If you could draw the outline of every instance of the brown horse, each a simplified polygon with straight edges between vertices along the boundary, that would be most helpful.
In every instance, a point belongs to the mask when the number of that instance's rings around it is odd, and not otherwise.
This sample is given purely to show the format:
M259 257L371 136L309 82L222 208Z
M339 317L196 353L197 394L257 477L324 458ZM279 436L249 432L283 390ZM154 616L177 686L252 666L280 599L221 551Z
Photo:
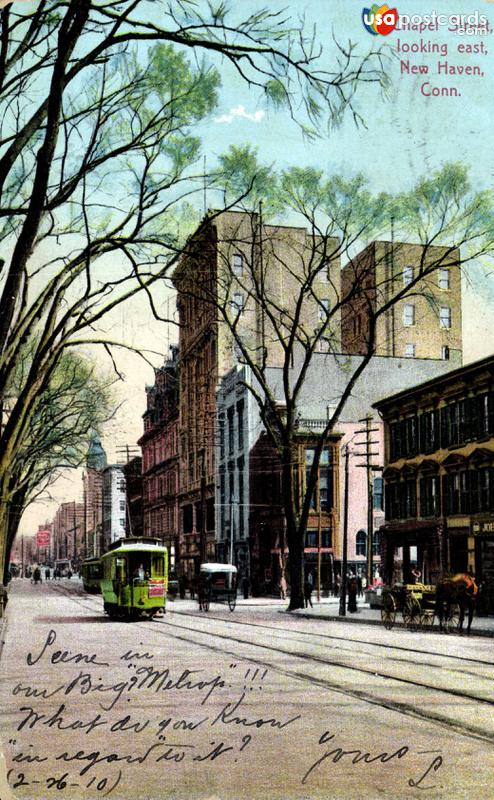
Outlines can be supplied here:
M446 576L441 579L436 586L436 613L439 619L440 625L440 630L443 630L443 623L448 621L451 617L453 607L456 605L459 607L459 618L458 631L462 631L466 612L468 614L467 633L470 633L471 626L478 592L478 588L473 577L469 574L460 573L450 576Z

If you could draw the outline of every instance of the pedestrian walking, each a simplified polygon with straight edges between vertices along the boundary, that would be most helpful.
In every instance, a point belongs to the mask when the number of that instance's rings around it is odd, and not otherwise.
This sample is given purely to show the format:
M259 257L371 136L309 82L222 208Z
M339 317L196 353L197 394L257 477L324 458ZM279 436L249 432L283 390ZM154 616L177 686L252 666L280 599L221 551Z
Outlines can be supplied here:
M305 607L313 607L311 596L312 596L313 586L312 582L309 578L313 577L309 574L306 578L304 582L304 595Z
M287 585L286 579L283 573L280 578L278 589L279 587L279 590L280 598L284 600L286 599Z
M363 586L362 577L360 573L359 573L357 577L357 589L358 597L362 597L363 595Z
M50 580L51 576L51 573L49 568L46 568L45 571L45 580Z

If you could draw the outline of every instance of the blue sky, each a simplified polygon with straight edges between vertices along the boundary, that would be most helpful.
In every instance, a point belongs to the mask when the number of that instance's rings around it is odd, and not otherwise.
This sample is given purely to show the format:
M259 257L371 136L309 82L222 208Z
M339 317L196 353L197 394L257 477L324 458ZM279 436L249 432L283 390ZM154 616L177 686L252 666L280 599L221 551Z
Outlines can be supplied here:
M393 31L388 37L373 37L366 32L361 21L363 4L354 0L290 0L279 5L291 10L292 18L304 13L308 25L317 24L318 36L325 50L324 57L328 65L334 64L333 33L343 45L352 40L363 54L372 46L389 45L390 51L386 69L392 84L386 99L377 87L370 85L360 87L357 99L358 108L366 122L366 128L358 128L348 116L342 126L317 143L306 143L285 113L268 109L254 92L249 92L228 65L224 65L220 109L214 120L220 120L242 105L248 115L258 115L257 121L238 115L229 123L212 120L200 129L209 161L226 149L230 143L257 143L262 158L281 167L297 164L314 165L332 172L364 172L375 190L406 189L423 171L433 171L445 161L458 160L468 164L475 184L486 186L492 182L492 98L494 94L494 36L458 36L443 28L438 32L423 34ZM420 38L448 45L448 57L433 54L406 56L415 64L428 64L434 72L438 60L464 66L478 64L485 73L484 77L434 77L438 86L457 85L462 97L423 97L419 91L423 76L400 75L400 62L395 50L398 39L405 42L419 42ZM397 3L398 12L406 14L454 13L469 14L478 11L494 21L494 4L481 0L460 0L456 3L434 0L428 2ZM457 55L457 45L461 43L479 43L484 38L488 55ZM255 3L241 2L242 14L260 5Z

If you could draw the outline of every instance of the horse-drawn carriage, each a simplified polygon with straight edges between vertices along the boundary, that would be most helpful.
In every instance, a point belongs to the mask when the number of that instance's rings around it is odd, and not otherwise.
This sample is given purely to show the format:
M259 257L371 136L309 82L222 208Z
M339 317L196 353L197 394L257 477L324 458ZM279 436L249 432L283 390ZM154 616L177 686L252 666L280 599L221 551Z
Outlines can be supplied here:
M462 630L465 614L469 615L467 631L469 633L478 589L472 577L467 574L458 574L453 576L445 576L435 585L419 583L411 584L396 584L392 587L385 587L382 594L381 619L386 629L391 629L395 623L397 614L401 612L404 625L411 630L422 628L432 628L437 617L440 629L448 631Z
M237 568L231 564L213 563L205 563L200 565L200 572L198 586L198 597L200 610L209 611L211 601L227 602L229 607L230 611L234 611L236 605L237 587Z

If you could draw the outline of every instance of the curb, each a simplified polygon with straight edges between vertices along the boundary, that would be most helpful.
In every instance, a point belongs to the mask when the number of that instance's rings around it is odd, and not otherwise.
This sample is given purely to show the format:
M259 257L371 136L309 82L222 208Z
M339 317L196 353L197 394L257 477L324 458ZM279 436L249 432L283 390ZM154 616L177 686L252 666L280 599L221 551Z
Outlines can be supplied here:
M333 616L323 614L313 615L306 613L298 613L300 610L292 611L287 610L277 612L280 613L287 613L297 618L316 620L322 620L332 622L349 622L353 624L358 624L371 625L383 627L382 623L380 619L368 619L360 618L356 615L342 617L337 615ZM470 634L465 633L461 635L471 637L473 636L494 638L494 632L483 629L475 629L472 627ZM392 628L399 628L405 630L409 630L403 622L395 622ZM435 633L440 633L439 629L429 628L426 632ZM420 627L415 631L409 632L424 632Z

